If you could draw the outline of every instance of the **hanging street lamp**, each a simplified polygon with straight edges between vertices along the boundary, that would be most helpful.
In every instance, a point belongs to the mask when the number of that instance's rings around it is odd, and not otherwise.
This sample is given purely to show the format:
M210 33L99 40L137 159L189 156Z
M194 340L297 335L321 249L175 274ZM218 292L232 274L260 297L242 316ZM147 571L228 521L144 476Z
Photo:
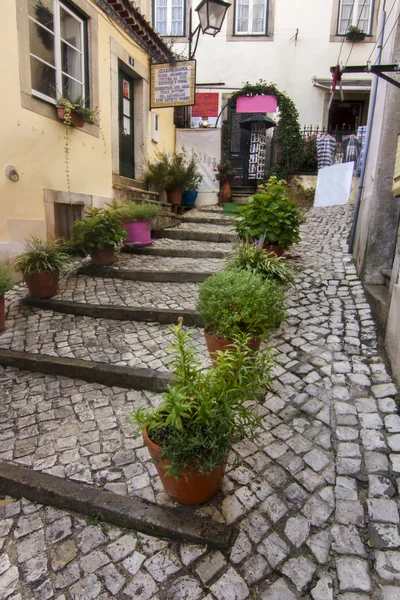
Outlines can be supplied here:
M231 5L231 4L222 0L202 0L195 10L198 14L199 20L199 24L193 32L191 31L192 27L191 11L190 15L189 54L189 59L193 59L196 51L200 33L200 31L204 34L211 35L214 37L218 34L222 27L227 10ZM197 36L193 52L192 50L192 42L197 33Z

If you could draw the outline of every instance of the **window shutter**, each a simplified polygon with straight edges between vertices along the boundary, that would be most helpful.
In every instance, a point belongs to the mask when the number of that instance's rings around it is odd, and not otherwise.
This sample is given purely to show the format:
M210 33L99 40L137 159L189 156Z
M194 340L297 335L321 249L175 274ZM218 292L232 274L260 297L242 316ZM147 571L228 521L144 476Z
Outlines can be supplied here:
M359 1L357 13L357 19L355 24L366 33L371 33L371 22L372 0L366 0L361 2Z
M252 33L264 33L265 31L266 2L266 0L253 0L252 28Z
M249 4L250 0L237 0L236 13L236 33L249 33Z
M345 34L348 30L352 23L353 14L354 10L354 4L355 0L341 0L340 7L339 19L338 28L338 34Z

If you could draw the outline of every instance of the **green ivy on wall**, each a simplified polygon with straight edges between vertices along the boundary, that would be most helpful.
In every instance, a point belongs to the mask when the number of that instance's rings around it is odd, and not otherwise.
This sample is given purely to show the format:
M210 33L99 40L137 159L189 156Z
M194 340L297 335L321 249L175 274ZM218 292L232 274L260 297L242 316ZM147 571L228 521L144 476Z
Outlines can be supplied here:
M276 96L279 109L279 118L277 128L277 163L274 170L276 175L289 180L298 169L303 157L303 140L298 119L299 115L293 100L284 93L278 90L274 84L267 84L264 80L260 79L256 84L245 83L242 88L233 93L230 99L230 103L235 102L239 96L272 95Z

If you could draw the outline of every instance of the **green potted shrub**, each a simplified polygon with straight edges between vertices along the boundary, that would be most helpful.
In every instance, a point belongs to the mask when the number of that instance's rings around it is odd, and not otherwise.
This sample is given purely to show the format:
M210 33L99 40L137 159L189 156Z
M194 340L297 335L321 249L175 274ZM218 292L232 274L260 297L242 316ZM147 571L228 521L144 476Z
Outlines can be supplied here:
M173 384L163 396L161 403L158 407L145 410L140 406L130 417L143 433L144 440L153 459L165 490L172 498L183 504L200 504L208 501L217 493L220 487L228 455L233 445L248 436L254 440L259 423L257 412L257 396L271 380L270 373L273 363L268 351L258 353L254 356L248 352L246 336L238 336L235 341L235 353L219 353L218 362L213 369L201 369L189 334L182 330L182 319L174 329Z
M109 210L101 208L93 208L88 211L86 218L74 222L72 233L70 246L77 252L83 254L90 254L93 266L106 266L114 263L115 257L115 247L123 241L126 237L126 230L122 227L120 219L114 210Z
M0 331L3 331L5 328L5 301L4 294L9 291L13 288L12 271L10 266L0 261Z
M295 273L288 265L286 259L270 254L266 253L262 247L246 240L241 240L235 244L232 251L227 260L227 269L235 269L246 270L256 275L258 275L263 279L271 279L285 287L293 283L295 278Z
M33 236L29 241L26 241L26 247L23 253L17 257L14 263L14 267L16 271L21 271L25 282L27 285L30 295L35 298L49 298L57 294L60 271L66 270L71 261L71 257L67 254L61 241L49 242Z
M188 161L187 168L187 179L186 186L185 190L182 195L182 204L186 206L190 206L194 207L198 194L198 189L203 179L203 175L199 172L197 167L198 165L197 159L195 155L192 155L191 159Z
M182 200L182 193L193 181L193 164L192 160L188 162L185 153L168 153L164 151L156 152L155 160L147 162L147 168L143 175L146 182L152 184L158 189L166 190L168 202L175 205L181 204Z
M302 220L302 216L296 202L289 200L287 192L287 183L272 176L267 183L260 186L255 195L250 198L247 204L239 208L238 216L235 220L235 226L240 238L254 240L258 243L262 244L265 249L279 256L292 245L300 241L299 227Z
M208 278L200 285L197 308L203 320L205 337L210 356L214 360L216 351L225 349L233 344L232 340L238 335L243 334L250 336L251 340L249 346L251 350L256 350L260 347L261 339L266 336L268 332L274 330L284 317L284 303L285 297L283 288L273 280L263 280L260 276L245 270L230 269L215 274Z
M137 247L145 247L152 244L150 225L151 219L156 218L160 212L160 207L155 204L147 202L138 203L130 202L128 204L118 206L117 211L118 215L122 222L122 225L127 233L127 237L124 243L127 245Z

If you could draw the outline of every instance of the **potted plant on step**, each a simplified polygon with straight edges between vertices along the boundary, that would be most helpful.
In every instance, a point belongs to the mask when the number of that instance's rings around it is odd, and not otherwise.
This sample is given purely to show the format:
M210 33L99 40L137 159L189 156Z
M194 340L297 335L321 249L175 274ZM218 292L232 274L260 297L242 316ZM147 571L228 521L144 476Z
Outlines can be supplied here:
M155 204L147 202L138 203L130 202L125 205L121 205L116 209L123 226L127 233L127 237L123 244L140 248L148 246L152 244L150 225L151 219L156 218L160 212L160 207Z
M65 252L61 241L49 242L33 236L29 241L26 241L26 247L24 252L16 258L14 265L15 271L21 271L25 282L27 285L30 295L35 298L49 298L57 294L60 271L66 270L71 261L71 256Z
M5 328L5 301L4 294L9 291L13 288L12 272L10 266L4 263L5 262L0 262L0 331L3 331Z
M227 262L227 269L237 269L249 271L253 274L258 275L264 280L270 279L285 287L294 283L295 277L295 273L287 263L287 259L267 253L262 247L246 240L240 240L234 244L233 250L228 257Z
M220 181L219 204L229 203L231 199L231 189L230 180L233 179L237 180L238 178L237 174L232 168L231 164L229 160L226 160L219 163L214 170L215 174L215 180Z
M120 219L114 211L101 208L93 208L88 211L86 218L74 222L70 244L74 251L83 254L90 254L93 266L106 266L114 263L115 257L115 247L123 241L126 237L126 230L122 227Z
M267 351L258 353L255 357L248 353L246 336L239 336L235 341L236 353L220 353L217 365L212 369L201 369L188 333L183 332L181 319L179 325L174 328L174 383L163 396L162 402L158 407L145 410L140 406L129 418L139 426L150 454L154 461L165 491L175 500L184 504L201 504L211 499L220 489L227 458L233 444L247 436L254 439L259 425L256 400L258 395L271 380L272 359Z
M197 308L203 320L204 326L204 334L211 359L215 360L217 351L233 347L233 339L239 335L244 334L250 337L249 348L254 351L260 347L261 340L271 331L278 327L284 316L284 305L285 295L282 287L273 280L264 280L259 276L245 270L229 269L215 274L205 280L200 286Z
M194 207L198 194L198 189L203 179L203 175L198 171L197 166L198 165L196 156L193 155L191 159L188 161L187 168L187 177L186 188L182 195L182 205Z
M239 208L238 216L235 220L235 227L241 239L254 240L266 250L280 256L292 245L300 241L299 228L303 218L296 202L288 200L287 183L272 176L266 184L260 185L255 195L250 198L247 204Z

